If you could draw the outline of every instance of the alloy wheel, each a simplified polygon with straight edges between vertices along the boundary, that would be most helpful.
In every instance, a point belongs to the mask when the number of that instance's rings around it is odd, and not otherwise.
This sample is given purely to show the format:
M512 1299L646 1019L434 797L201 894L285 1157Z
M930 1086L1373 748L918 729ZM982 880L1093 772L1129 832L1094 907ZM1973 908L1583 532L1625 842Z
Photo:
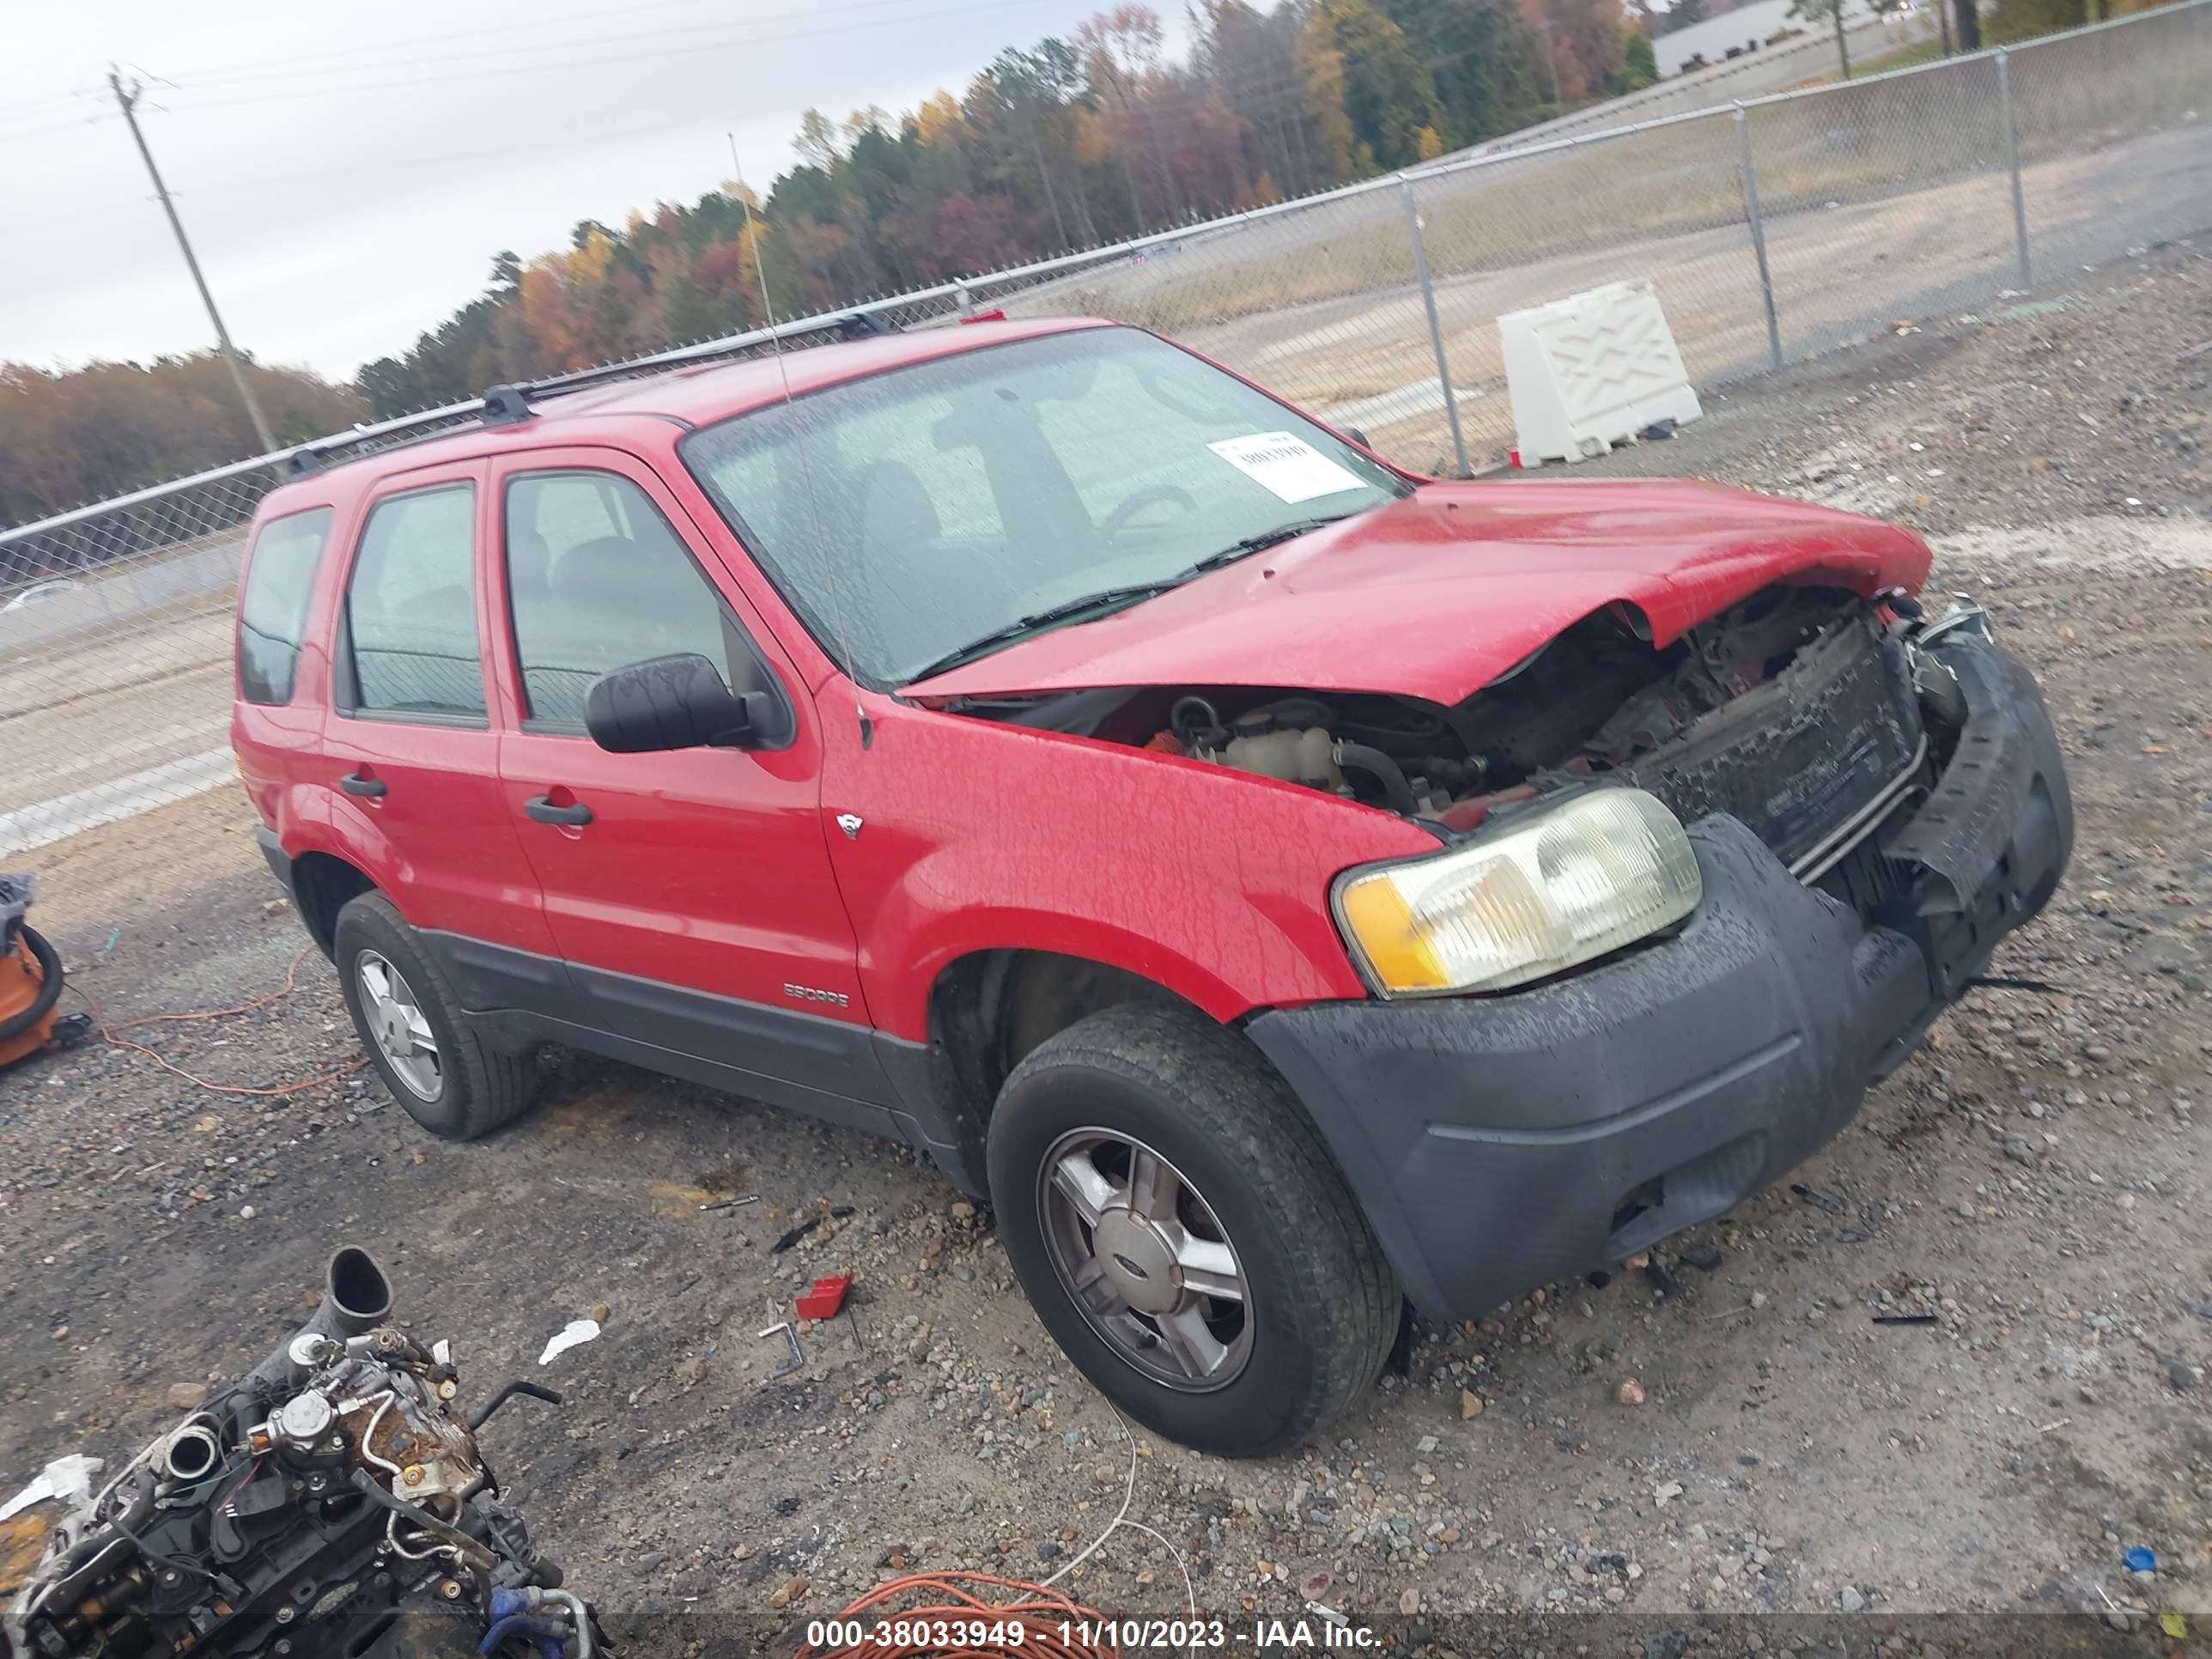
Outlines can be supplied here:
M1096 1127L1070 1131L1052 1146L1039 1172L1039 1206L1048 1251L1057 1274L1091 1326L1125 1362L1153 1380L1182 1392L1212 1392L1233 1382L1250 1360L1254 1321L1250 1288L1237 1255L1213 1211L1195 1186L1166 1158L1135 1137Z
M415 994L403 974L385 957L375 951L363 951L356 960L356 978L362 994L364 1024L390 1070L411 1092L426 1103L437 1101L442 1090L441 1062L435 1037Z

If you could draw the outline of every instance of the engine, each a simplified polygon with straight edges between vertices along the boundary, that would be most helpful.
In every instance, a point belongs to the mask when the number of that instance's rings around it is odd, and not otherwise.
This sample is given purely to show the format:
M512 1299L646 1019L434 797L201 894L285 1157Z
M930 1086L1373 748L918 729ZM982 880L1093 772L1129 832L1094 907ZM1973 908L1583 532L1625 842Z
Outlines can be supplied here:
M611 1651L584 1601L562 1588L559 1567L532 1549L522 1518L503 1506L475 1436L488 1417L518 1393L559 1404L554 1392L522 1381L504 1388L471 1419L459 1416L459 1381L447 1342L424 1346L389 1322L392 1296L385 1273L365 1250L347 1248L331 1257L321 1304L306 1325L252 1372L144 1448L101 1490L83 1489L48 1534L43 1554L0 1620L0 1652L27 1659L150 1659L186 1654L342 1659L455 1659L475 1655L583 1659Z
M1192 758L1376 802L1407 815L1444 809L1455 797L1480 784L1486 770L1480 757L1455 757L1438 752L1455 741L1443 720L1428 718L1410 706L1358 698L1348 707L1310 697L1288 697L1261 703L1224 719L1209 698L1192 694L1177 699L1170 712L1170 733L1176 747Z
M964 700L953 705L960 713L1130 744L1311 787L1458 830L1471 828L1490 809L1609 774L1626 775L1670 759L1711 732L1714 715L1745 703L1734 719L1756 720L1788 692L1756 695L1808 678L1805 665L1824 645L1863 656L1877 644L1875 611L1848 592L1784 586L1770 588L1657 650L1635 616L1614 607L1590 615L1455 707L1385 693L1309 694L1236 688L1096 690L1000 702Z
M1687 822L1717 811L1738 817L1807 880L1817 879L1926 783L1932 747L1957 725L1919 680L1918 605L1896 594L1873 604L1842 590L1784 584L1768 587L1656 649L1638 615L1612 606L1584 617L1471 696L1450 708L1387 694L1206 687L1084 690L1040 700L960 705L962 712L1121 743L1321 790L1424 822L1448 835L1469 833L1496 812L1565 788L1625 783L1654 793Z

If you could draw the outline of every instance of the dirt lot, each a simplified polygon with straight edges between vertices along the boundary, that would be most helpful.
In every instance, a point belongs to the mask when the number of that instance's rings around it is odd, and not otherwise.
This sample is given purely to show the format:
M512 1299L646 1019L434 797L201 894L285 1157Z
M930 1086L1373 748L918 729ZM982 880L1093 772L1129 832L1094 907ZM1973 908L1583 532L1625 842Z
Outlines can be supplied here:
M473 1392L527 1372L569 1391L564 1412L513 1407L487 1434L514 1494L575 1585L614 1607L654 1607L698 1634L771 1607L824 1613L899 1563L1045 1575L1129 1506L1182 1553L1200 1604L1235 1616L1295 1614L1303 1579L1326 1569L1336 1606L1395 1613L1626 1612L2171 1610L2212 1615L2212 1230L2200 1174L2212 1048L2212 258L2185 246L2122 264L2000 317L1890 337L1716 398L1704 424L1592 471L1689 471L1901 515L1937 542L1941 588L1976 597L2042 673L2074 769L2081 849L2050 914L2002 951L1995 971L2052 988L1979 990L1794 1183L1662 1249L1658 1271L1558 1285L1474 1326L1421 1326L1412 1360L1326 1442L1273 1463L1234 1465L1135 1437L1058 1357L1012 1285L999 1241L936 1175L882 1145L593 1060L559 1066L539 1112L483 1145L432 1142L360 1074L280 1097L211 1093L133 1051L97 1046L0 1079L0 1489L64 1450L122 1453L162 1425L170 1386L232 1376L302 1316L318 1261L342 1239L382 1252L416 1328L454 1336ZM225 791L40 851L46 921L111 1019L234 1005L277 991L300 949ZM289 996L239 1017L128 1033L208 1080L280 1087L351 1065L355 1052L326 965L308 957ZM1098 1604L1167 1613L1186 1604L1179 1563L1150 1537L1122 1530L1069 1581ZM778 1342L755 1337L805 1280L836 1268L860 1275L851 1315L805 1334L806 1368L772 1382ZM537 1351L567 1320L598 1310L605 1334L538 1370ZM2156 1580L2130 1580L2121 1552L2155 1548ZM769 1246L805 1215L823 1223L787 1254Z

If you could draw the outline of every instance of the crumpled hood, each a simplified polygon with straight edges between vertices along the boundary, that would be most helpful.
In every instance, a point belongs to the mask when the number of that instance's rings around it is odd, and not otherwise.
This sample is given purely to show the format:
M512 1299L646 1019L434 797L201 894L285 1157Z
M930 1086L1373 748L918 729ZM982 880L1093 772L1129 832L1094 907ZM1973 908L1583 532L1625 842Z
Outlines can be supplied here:
M1930 553L1911 532L1860 516L1688 480L1430 483L1407 498L1252 556L1118 615L1052 630L907 689L907 696L927 701L1139 685L1232 685L1401 694L1447 705L1461 702L1583 617L1618 601L1641 611L1657 646L1778 580L1847 588L1867 597L1892 587L1917 591L1929 573Z

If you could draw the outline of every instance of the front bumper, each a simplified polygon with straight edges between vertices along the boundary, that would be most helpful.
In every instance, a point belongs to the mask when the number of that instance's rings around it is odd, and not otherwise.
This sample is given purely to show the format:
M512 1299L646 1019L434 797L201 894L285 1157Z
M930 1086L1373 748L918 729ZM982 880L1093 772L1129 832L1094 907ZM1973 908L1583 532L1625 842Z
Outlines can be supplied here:
M1854 1113L1869 1085L1908 1056L1936 1016L1985 967L1998 939L2042 908L2072 849L2073 817L2057 741L2031 675L1984 638L1963 635L1941 647L1967 700L1968 717L1954 759L1922 807L1882 845L1900 866L1902 897L1871 924L1837 899L1802 885L1738 819L1717 814L1691 828L1705 883L1705 901L1679 934L1564 981L1498 996L1405 1002L1327 1003L1265 1012L1249 1022L1249 1032L1297 1093L1326 1139L1412 1300L1427 1314L1468 1318L1547 1281L1613 1261L1728 1209L1771 1183L1831 1138Z

